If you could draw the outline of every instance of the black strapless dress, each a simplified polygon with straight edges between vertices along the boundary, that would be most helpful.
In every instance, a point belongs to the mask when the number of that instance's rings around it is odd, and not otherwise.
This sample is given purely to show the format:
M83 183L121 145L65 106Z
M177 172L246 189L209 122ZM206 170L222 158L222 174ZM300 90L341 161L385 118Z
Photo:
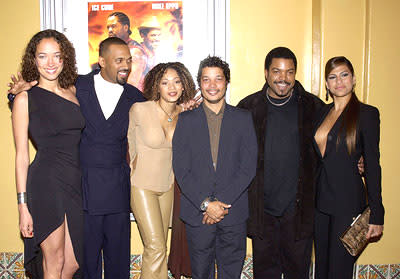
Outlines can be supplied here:
M80 267L82 267L83 251L83 220L81 174L79 163L79 145L82 129L84 128L85 122L78 105L51 92L39 87L34 87L28 92L29 108L29 135L37 150L35 158L29 167L26 188L28 199L28 207L33 219L34 238L25 238L24 265L28 275L32 278L43 278L42 259L40 244L56 229L63 223L66 216L74 253ZM81 273L79 269L74 278L81 278Z

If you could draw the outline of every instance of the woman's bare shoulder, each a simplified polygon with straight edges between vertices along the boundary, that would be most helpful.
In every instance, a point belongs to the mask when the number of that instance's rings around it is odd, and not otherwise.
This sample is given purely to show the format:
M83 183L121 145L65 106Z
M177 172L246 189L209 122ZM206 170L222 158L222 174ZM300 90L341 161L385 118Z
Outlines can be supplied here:
M22 92L16 95L13 102L13 107L15 107L15 105L23 105L28 103L28 92L26 91L22 91Z

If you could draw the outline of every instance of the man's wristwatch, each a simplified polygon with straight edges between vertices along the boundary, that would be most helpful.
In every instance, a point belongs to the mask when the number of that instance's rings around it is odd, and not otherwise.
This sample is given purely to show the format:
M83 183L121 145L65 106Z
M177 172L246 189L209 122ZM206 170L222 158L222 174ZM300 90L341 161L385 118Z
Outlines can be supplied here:
M206 197L208 198L204 199L200 206L201 211L205 212L207 209L210 202L216 201L218 200L214 197Z

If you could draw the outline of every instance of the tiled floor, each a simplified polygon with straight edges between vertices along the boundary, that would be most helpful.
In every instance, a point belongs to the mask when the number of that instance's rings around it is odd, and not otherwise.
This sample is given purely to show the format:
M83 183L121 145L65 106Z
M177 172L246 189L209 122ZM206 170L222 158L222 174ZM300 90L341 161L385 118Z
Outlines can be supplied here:
M25 277L23 265L23 254L21 253L0 252L0 279L24 279Z
M400 264L383 264L379 265L358 265L355 271L354 279L400 279ZM23 264L23 253L5 252L0 252L0 279L25 279ZM130 279L139 279L140 275L141 255L131 255L131 266ZM249 255L245 261L242 274L241 279L251 279L253 276L252 263L252 259ZM310 271L310 278L312 278L312 268ZM168 278L173 278L170 274Z

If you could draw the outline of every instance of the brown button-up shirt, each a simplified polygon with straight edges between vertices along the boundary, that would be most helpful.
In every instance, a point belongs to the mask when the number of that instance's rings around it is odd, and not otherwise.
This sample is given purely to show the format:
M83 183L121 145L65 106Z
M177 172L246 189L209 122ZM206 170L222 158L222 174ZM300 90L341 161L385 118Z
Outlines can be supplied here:
M218 154L219 142L221 125L223 117L225 106L225 101L224 101L223 105L218 113L214 113L211 109L207 107L207 106L203 101L203 108L205 112L206 115L209 132L210 142L211 152L214 169L216 169L217 165Z

